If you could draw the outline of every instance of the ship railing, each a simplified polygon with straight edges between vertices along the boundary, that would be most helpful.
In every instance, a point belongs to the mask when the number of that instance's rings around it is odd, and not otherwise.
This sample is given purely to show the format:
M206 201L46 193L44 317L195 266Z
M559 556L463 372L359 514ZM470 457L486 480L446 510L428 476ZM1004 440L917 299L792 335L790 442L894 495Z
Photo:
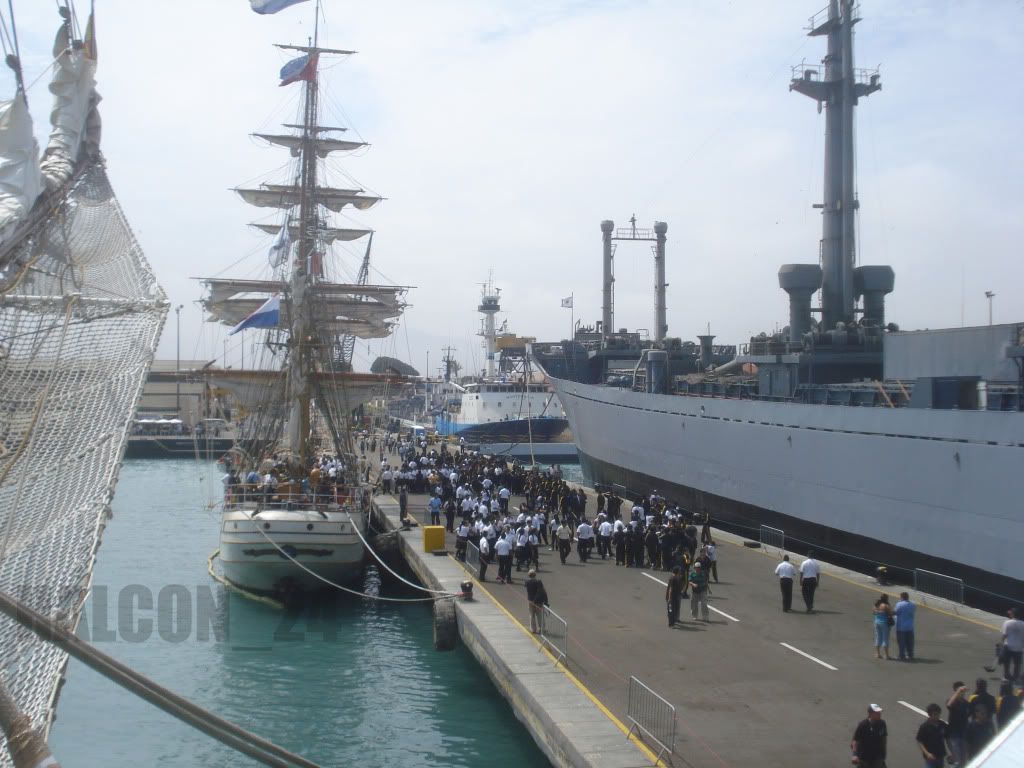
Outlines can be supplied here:
M665 754L671 755L674 749L677 728L676 707L634 676L630 676L628 690L627 718L630 722L630 728L626 738L635 730L642 733L660 748L655 761L656 764Z
M829 20L830 7L826 6L814 14L809 19L808 24L805 28L808 32L812 32L824 26ZM850 3L849 12L851 20L858 21L861 17L859 0L855 0L854 2Z
M763 340L753 341L739 345L739 356L756 355L796 354L803 351L804 347L802 342L770 340Z
M962 579L922 569L915 568L913 584L915 591L946 599L959 604L964 604L965 583Z
M312 493L292 492L281 493L258 486L243 484L230 487L225 493L225 504L231 507L254 504L264 509L289 509L312 506L318 509L340 506L351 503L353 499L347 491L341 488Z
M818 64L807 64L802 62L791 66L791 80L806 80L814 82L828 82L826 66ZM880 69L856 68L853 72L853 80L855 84L867 85L872 86L876 85L880 77Z
M775 548L782 554L785 550L785 535L784 530L764 525L761 525L759 531L759 542L763 548Z
M540 637L543 646L547 648L555 657L555 661L564 665L567 659L568 643L568 628L566 620L553 611L548 606L544 606L542 614Z

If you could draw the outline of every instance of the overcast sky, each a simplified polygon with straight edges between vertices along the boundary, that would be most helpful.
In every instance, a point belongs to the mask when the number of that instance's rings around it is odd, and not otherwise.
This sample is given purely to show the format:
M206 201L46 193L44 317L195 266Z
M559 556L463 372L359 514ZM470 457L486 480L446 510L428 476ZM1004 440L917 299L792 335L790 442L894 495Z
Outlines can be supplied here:
M448 342L470 369L483 365L475 311L481 283L492 269L511 330L547 341L565 337L571 320L559 299L575 295L575 318L590 324L601 315L601 219L667 222L668 333L690 340L708 324L724 344L785 324L788 304L775 276L781 263L816 261L818 250L824 118L808 98L787 91L791 64L819 62L825 40L807 37L804 26L825 0L622 0L324 0L327 45L360 51L346 60L325 62L325 123L351 126L372 148L330 164L329 179L343 187L351 179L388 200L339 223L375 228L373 280L414 286L405 320L393 339L359 344L356 367L363 370L380 353L436 368ZM1024 37L1024 1L863 0L857 40L857 67L881 67L883 88L857 108L860 255L863 264L891 264L897 277L887 316L906 329L987 323L986 290L993 290L995 322L1024 321L1024 80L1018 72ZM181 311L182 358L220 359L226 330L202 322L196 275L265 275L270 238L246 228L247 221L280 221L272 211L246 206L230 188L285 178L286 150L265 147L247 134L295 120L302 86L277 87L277 71L289 56L270 44L303 41L312 31L313 1L264 17L250 12L248 0L96 0L103 145L114 187L163 288ZM622 244L616 255L616 327L653 328L653 258L645 244ZM56 22L54 3L14 0L29 81L43 71ZM50 100L43 80L28 93L37 122L45 122ZM341 273L356 273L363 245L338 249ZM174 358L176 326L171 312L158 357ZM228 364L240 363L239 335L229 344Z

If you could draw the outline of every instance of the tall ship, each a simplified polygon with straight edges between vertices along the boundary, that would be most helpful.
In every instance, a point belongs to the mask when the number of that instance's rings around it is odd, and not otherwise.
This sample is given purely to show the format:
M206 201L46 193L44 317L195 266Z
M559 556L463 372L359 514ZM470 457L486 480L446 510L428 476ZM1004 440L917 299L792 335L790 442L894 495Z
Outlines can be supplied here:
M221 520L219 560L224 580L252 592L282 596L355 580L362 572L368 495L364 465L356 457L350 424L357 409L371 398L384 395L392 376L351 371L355 338L386 338L405 308L406 287L373 284L368 280L372 230L336 228L328 216L347 208L366 210L382 199L361 189L322 186L329 156L361 149L366 143L339 137L347 129L322 125L320 59L353 53L319 45L317 24L310 44L277 46L298 56L281 69L282 86L302 82L303 97L297 122L284 126L292 132L254 136L290 152L285 182L235 190L247 204L279 211L279 221L254 225L273 236L266 279L201 278L206 291L202 304L212 319L240 332L262 333L262 356L253 370L208 372L211 382L232 392L243 413L232 455ZM336 280L343 267L333 256L331 243L367 237L366 251L353 284Z
M482 286L478 310L483 316L478 336L482 337L486 362L482 375L475 380L460 384L452 380L457 367L449 349L444 360L444 384L439 389L442 401L433 403L435 431L440 435L460 437L468 442L547 442L561 439L569 426L559 401L540 373L530 368L525 346L534 339L523 339L507 331L507 321L498 329L495 316L501 311L500 291L490 277Z
M601 222L604 245L603 321L568 341L533 346L533 356L549 375L571 425L585 476L593 482L645 494L654 490L692 511L709 513L716 525L756 538L763 525L783 531L787 548L818 550L819 556L869 571L883 564L900 579L925 570L962 581L969 601L1002 606L1024 598L1024 513L1014 479L1024 462L1024 323L904 332L886 318L885 298L896 286L891 266L855 264L854 110L859 100L882 89L878 72L854 68L853 27L860 20L856 1L833 0L809 22L809 35L828 41L822 66L796 66L789 89L812 98L826 114L824 192L819 264L783 264L778 273L779 286L789 295L789 323L781 332L758 334L729 357L708 332L692 345L667 336L664 265L667 224L658 221L651 230L617 230L611 221ZM655 334L649 342L614 329L612 307L612 247L616 239L651 239L655 244Z

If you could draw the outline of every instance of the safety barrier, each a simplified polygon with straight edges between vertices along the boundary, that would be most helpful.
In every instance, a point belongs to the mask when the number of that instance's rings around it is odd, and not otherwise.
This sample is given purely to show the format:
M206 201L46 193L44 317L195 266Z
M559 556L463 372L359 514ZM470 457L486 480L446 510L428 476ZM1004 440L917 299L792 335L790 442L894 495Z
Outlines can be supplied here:
M785 534L783 530L768 526L760 525L759 541L763 547L772 547L776 548L781 552L785 552Z
M631 722L629 734L632 734L634 729L644 734L660 747L656 760L660 760L663 754L673 753L677 726L675 706L644 684L634 676L630 676L628 690L627 719Z
M947 599L960 604L964 604L964 592L965 588L964 581L961 579L922 569L914 569L914 590Z
M471 541L467 541L465 561L466 565L475 576L479 574L480 560L480 551L477 545Z
M568 643L568 631L567 622L546 605L543 610L543 621L540 634L541 641L556 656L556 663L561 662L565 664L567 659Z

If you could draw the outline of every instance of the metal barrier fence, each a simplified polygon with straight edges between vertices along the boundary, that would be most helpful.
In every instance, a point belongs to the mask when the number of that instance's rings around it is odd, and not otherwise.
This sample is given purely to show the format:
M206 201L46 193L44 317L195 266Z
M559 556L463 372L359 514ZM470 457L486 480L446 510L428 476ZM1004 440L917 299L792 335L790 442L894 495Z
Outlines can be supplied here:
M540 636L543 644L548 647L556 657L556 662L565 663L567 659L568 643L568 633L567 622L545 605L543 612L543 621Z
M677 726L675 706L633 676L629 678L627 718L631 723L628 735L632 733L634 728L642 732L660 747L656 760L660 760L663 754L673 753Z
M915 591L926 593L947 599L960 604L964 604L964 592L965 586L962 579L952 577L922 569L914 569L914 587Z
M759 541L763 547L775 547L782 553L785 549L785 535L783 530L768 526L760 525Z
M467 568L469 568L474 576L478 576L480 564L480 552L478 546L471 541L467 541L465 561Z

